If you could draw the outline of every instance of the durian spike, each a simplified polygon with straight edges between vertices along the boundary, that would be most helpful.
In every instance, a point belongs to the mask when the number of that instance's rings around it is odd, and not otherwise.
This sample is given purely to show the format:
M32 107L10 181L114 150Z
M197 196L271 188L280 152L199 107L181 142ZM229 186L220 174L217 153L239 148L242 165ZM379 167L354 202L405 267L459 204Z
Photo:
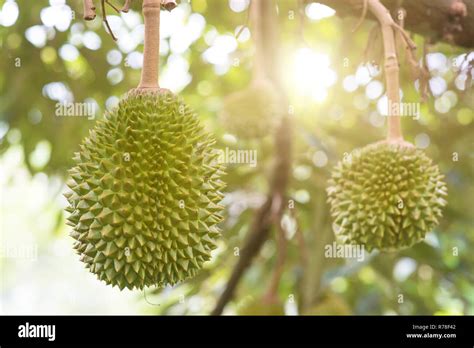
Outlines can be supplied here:
M368 0L368 5L370 10L380 23L382 32L384 47L384 57L385 75L387 94L389 104L388 117L388 121L387 140L392 141L403 141L400 114L400 98L399 91L400 87L399 78L399 67L395 41L394 22L389 12L379 0Z

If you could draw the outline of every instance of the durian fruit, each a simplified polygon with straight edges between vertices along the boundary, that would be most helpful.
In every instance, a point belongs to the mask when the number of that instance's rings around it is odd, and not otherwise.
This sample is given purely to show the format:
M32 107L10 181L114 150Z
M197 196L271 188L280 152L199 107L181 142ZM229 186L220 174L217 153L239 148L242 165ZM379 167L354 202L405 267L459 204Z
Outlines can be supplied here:
M346 302L343 298L336 294L328 290L322 297L316 305L311 308L311 309L304 313L306 315L330 315L334 316L341 315L351 315L351 310Z
M355 151L349 159L338 163L332 174L327 191L337 238L343 243L363 245L366 250L378 249L382 251L394 251L410 247L424 239L425 235L437 225L442 214L442 207L446 205L447 188L439 169L422 151L407 143L379 142Z
M221 221L222 206L218 205L223 196L220 191L225 185L219 178L224 172L212 148L214 141L204 130L195 114L172 93L163 91L152 94L131 93L120 102L118 107L97 123L83 143L74 159L77 164L70 171L69 187L72 191L65 194L69 202L67 210L70 214L68 221L73 228L71 235L76 241L74 247L89 270L107 283L120 288L139 289L154 285L161 287L175 284L195 275L209 258L220 234L217 224Z
M238 137L244 139L250 139L261 138L272 133L276 126L281 115L282 108L280 99L277 91L271 82L265 79L257 79L245 89L230 95L224 99L223 106L219 116L225 130Z

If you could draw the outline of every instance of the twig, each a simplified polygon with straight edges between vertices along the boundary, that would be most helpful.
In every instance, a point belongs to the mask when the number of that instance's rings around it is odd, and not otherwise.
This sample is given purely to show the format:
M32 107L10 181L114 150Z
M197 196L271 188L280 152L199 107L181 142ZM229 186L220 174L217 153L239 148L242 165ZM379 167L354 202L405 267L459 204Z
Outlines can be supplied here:
M463 94L466 94L468 90L472 83L472 75L471 73L467 73L466 76L465 86L464 87ZM472 70L474 67L474 59L470 59L472 60L469 60L468 68L467 72L472 71Z
M211 315L218 315L222 314L223 310L226 305L232 298L235 290L242 276L251 263L252 259L256 256L267 239L270 228L271 222L269 218L273 197L269 197L259 210L258 210L251 227L246 243L240 252L239 259L232 272L231 276L226 284L226 288L220 297Z
M357 31L364 20L366 16L367 12L367 6L368 8L367 0L363 0L363 8L361 16L356 24L352 30L353 33Z
M117 39L114 34L108 22L106 13L105 4L105 0L101 0L101 4L102 10L103 20L107 28L109 33L114 41L117 41Z
M281 224L284 211L283 207L281 202L282 198L278 197L279 203L279 207L275 207L278 209L277 215L275 218L277 247L277 258L268 289L264 297L268 301L266 302L274 303L278 302L278 295L277 297L279 283L283 274L285 262L287 254L287 250L288 242L285 235L285 231Z
M162 0L162 7L166 9L164 10L171 11L177 7L177 2L174 0Z
M95 19L96 15L96 8L93 2L93 0L83 0L84 13L83 18L88 21Z
M161 304L155 303L153 303L148 300L145 288L143 290L143 295L144 299L149 305L154 306L161 306Z
M413 41L401 26L394 22L393 21L392 25L401 35L405 43L411 51L412 50L416 50L417 48L416 44Z
M238 39L243 32L245 28L249 26L250 18L250 12L248 9L246 12L247 14L245 24L244 26L243 24L235 35L235 38Z
M396 35L397 42L401 42L405 51L405 57L409 64L413 80L417 79L419 75L419 68L414 51L416 48L415 44L410 45L411 38L409 42L407 39L407 35L404 30L404 21L406 12L403 8L399 8L398 11L399 14L397 18L399 22L398 24L394 24L394 28L397 28ZM402 15L400 19L400 11Z
M121 9L120 11L126 13L128 13L130 8L131 2L131 0L126 0L124 5Z
M301 285L301 300L298 304L301 314L311 308L314 302L321 290L321 285L322 277L325 271L327 261L325 254L326 246L333 240L334 236L331 225L329 214L325 208L326 202L324 191L318 191L315 197L315 207L319 207L312 217L311 227L311 232L305 241L310 248L311 253L308 257L308 261L304 271L304 276Z
M403 15L400 19L399 24L395 23L393 25L396 30L397 36L404 43L405 55L407 61L410 67L410 72L413 80L419 80L419 90L421 97L422 101L426 101L428 92L428 81L431 75L424 64L420 66L417 61L415 50L417 49L416 45L407 34L404 29L404 19L406 14L405 10L401 8L399 11L403 11Z
M364 51L364 61L367 62L370 49L371 49L376 42L378 38L379 32L379 27L378 25L374 25L371 29L368 36L367 44Z
M109 0L105 0L105 3L111 7L118 13L120 13L120 10L115 6L111 3L110 4Z
M428 46L426 40L425 39L423 46L423 56L421 62L420 74L419 79L419 86L421 94L422 100L425 102L431 92L429 86L429 80L431 76L429 71L426 56L427 58Z
M309 255L309 254L303 233L303 232L300 227L297 214L296 215L295 209L290 209L290 214L294 220L296 224L296 230L295 235L298 245L300 257L300 261L303 268L304 268L308 265Z

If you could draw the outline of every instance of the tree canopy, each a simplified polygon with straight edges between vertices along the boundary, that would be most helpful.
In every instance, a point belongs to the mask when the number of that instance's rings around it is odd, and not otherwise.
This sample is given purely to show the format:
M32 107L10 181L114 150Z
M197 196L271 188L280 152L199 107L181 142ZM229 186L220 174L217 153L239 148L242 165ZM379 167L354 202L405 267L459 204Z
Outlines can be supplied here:
M418 116L401 119L405 138L432 158L445 176L449 194L441 223L420 244L396 253L368 252L363 261L326 256L334 240L333 222L329 213L326 190L332 167L355 149L385 138L387 106L386 85L383 70L383 47L378 25L369 13L354 33L364 4L353 0L354 6L343 6L340 1L265 0L267 10L275 14L264 18L264 68L272 71L287 103L282 106L285 116L279 128L258 140L247 140L230 133L219 115L226 97L245 88L252 80L255 52L247 11L249 0L193 0L161 14L160 85L180 95L193 108L208 130L214 134L221 151L255 151L256 163L228 159L222 236L213 258L196 277L172 288L146 290L146 302L141 293L126 294L132 312L164 314L279 314L474 314L474 235L473 94L472 83L474 58L472 36L474 1L464 0L465 9L435 8L449 19L449 29L440 13L430 23L422 19L435 2L446 3L450 1L400 1L405 13L405 28L417 47L412 57L399 40L401 101L420 107ZM99 9L95 21L83 21L82 1L46 0L34 1L0 0L0 45L3 57L0 63L0 132L3 238L5 245L37 244L39 254L49 256L26 266L9 257L1 261L4 277L1 300L13 300L4 306L6 313L14 313L20 300L12 294L29 283L23 278L37 272L46 272L46 278L32 286L40 293L57 283L46 281L55 276L70 284L85 278L84 290L68 287L75 300L46 301L51 307L31 306L41 312L120 312L124 308L101 305L112 293L114 303L121 300L122 293L97 282L76 261L64 221L62 191L74 153L95 122L116 106L122 95L139 84L143 54L143 20L139 1L133 1L129 13L116 13L107 6L108 21L117 41L106 31ZM94 105L93 117L74 117L58 111L58 103L84 103ZM277 196L284 207L278 216L270 216ZM101 289L101 300L86 304L93 289ZM382 1L397 19L397 1ZM413 75L413 56L426 75ZM63 271L60 259L72 270Z

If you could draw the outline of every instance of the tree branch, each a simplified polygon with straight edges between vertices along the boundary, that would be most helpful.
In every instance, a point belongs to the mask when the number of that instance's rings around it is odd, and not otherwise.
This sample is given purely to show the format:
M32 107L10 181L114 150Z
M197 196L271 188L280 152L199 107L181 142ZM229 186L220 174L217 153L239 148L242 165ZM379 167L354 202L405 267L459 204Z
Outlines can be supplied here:
M282 198L278 196L274 202L275 209L275 213L272 220L276 226L277 254L276 261L267 291L263 298L269 303L278 303L278 290L280 282L284 269L287 253L288 242L286 238L285 231L281 224L284 212L284 208Z
M270 191L266 201L256 214L244 246L241 250L239 259L233 270L225 289L211 314L216 315L222 314L225 306L232 298L238 284L246 270L250 266L253 259L259 252L264 243L268 238L271 227L285 207L284 199L291 171L291 152L292 144L290 119L288 115L283 117L275 135L275 151L278 155L274 165L273 176L270 183ZM282 90L280 71L279 72L276 52L279 48L279 37L274 0L258 1L256 3L262 6L262 33L264 48L265 61L270 63L265 65L266 74L278 88Z
M244 246L241 250L238 262L235 266L224 291L220 297L211 315L221 315L225 306L232 298L235 290L241 278L251 263L254 257L258 254L264 243L268 238L272 224L275 223L285 207L284 201L282 199L286 190L288 182L291 165L291 133L289 119L285 117L282 122L275 136L276 146L276 153L280 154L274 168L274 176L271 183L270 193L266 201L258 211L254 219L248 236Z
M235 290L246 269L250 266L252 260L258 253L266 240L267 240L271 224L269 217L272 204L272 197L268 197L266 201L258 211L255 217L246 242L243 248L241 249L238 261L234 268L224 291L221 295L211 315L221 315L227 303L232 299Z
M433 42L440 41L444 41L448 43L468 48L474 48L474 0L403 0L403 6L407 13L405 24L406 29L413 32L426 37ZM336 10L338 16L343 17L360 17L360 12L363 7L364 0L318 0L318 2L326 5ZM387 8L392 11L396 10L399 5L399 0L381 0L381 3ZM375 19L373 15L368 14L367 18ZM309 3L313 0L305 0Z

